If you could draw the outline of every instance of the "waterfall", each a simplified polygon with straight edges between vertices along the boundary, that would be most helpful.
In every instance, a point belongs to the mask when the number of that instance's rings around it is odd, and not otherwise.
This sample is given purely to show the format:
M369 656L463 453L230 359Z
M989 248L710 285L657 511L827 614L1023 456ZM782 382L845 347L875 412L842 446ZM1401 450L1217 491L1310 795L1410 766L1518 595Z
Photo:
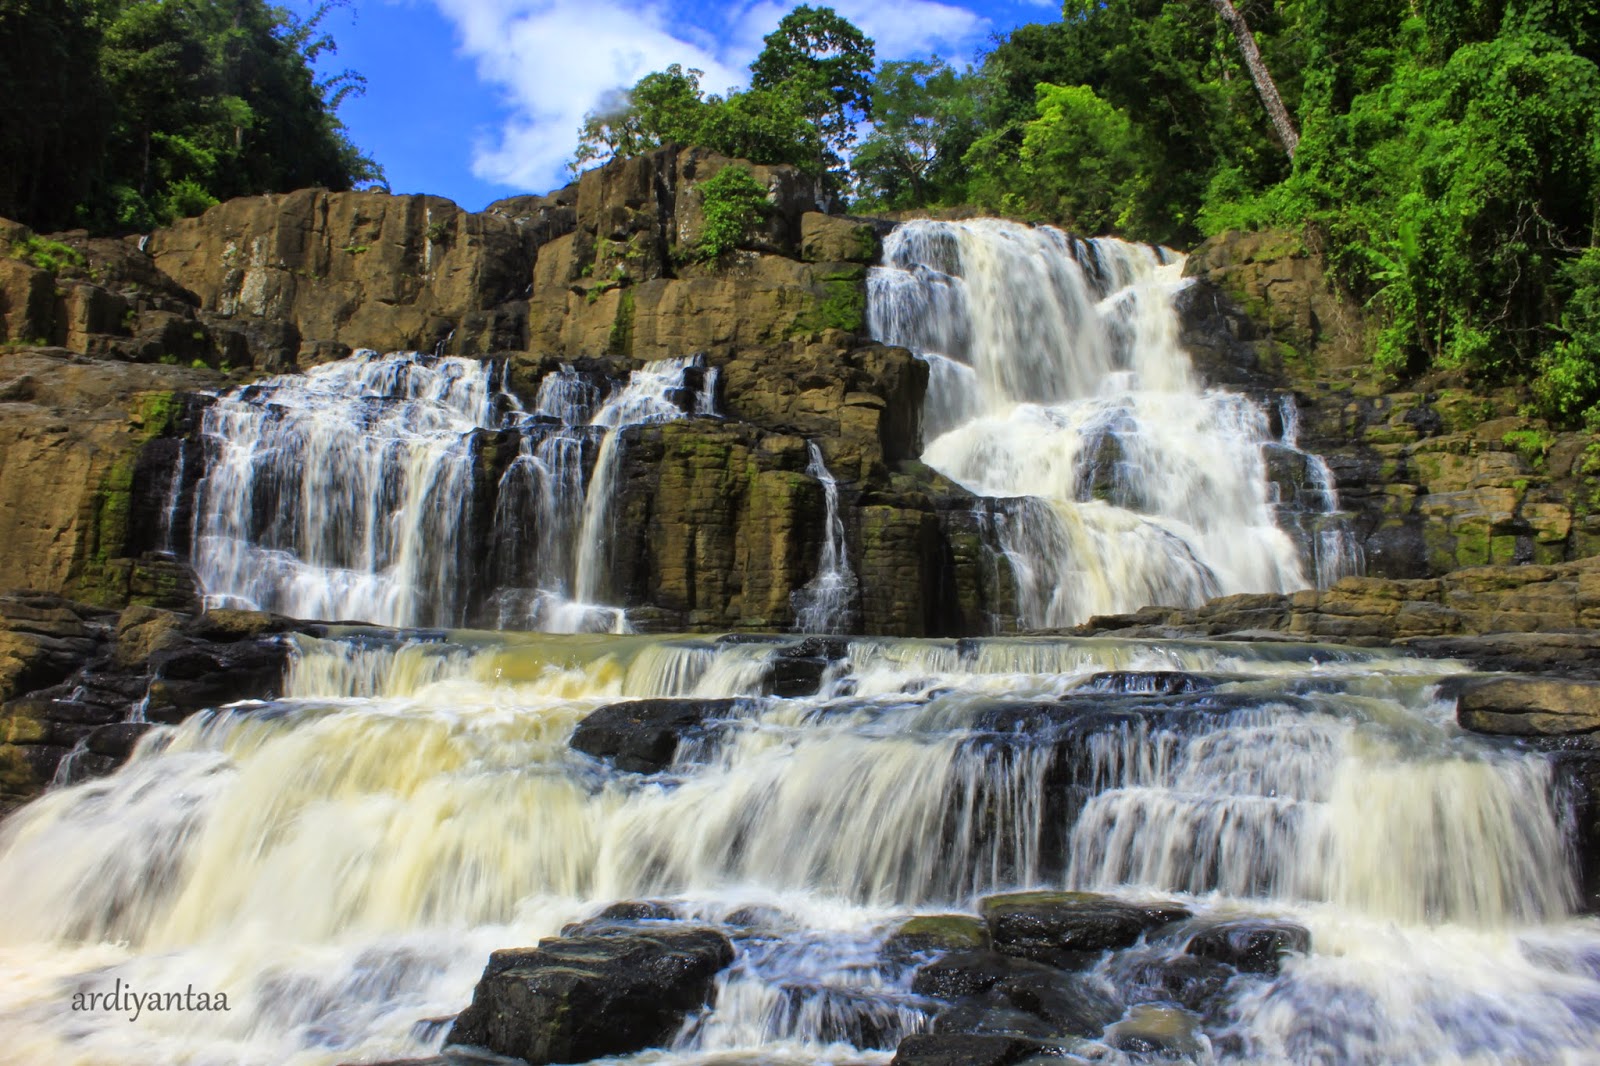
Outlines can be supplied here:
M607 386L566 367L545 376L532 411L523 410L492 363L408 353L363 353L298 374L277 377L218 395L204 415L205 471L198 491L193 561L209 603L275 611L297 617L364 621L392 625L460 626L484 615L505 626L564 631L626 629L623 610L603 604L608 510L625 427L710 412L699 359L664 360L639 369L609 397ZM486 506L480 492L496 449L514 449Z
M685 920L722 926L738 946L711 1010L690 1020L663 1060L682 1066L727 1058L850 1062L931 1025L933 1004L910 993L910 968L882 953L885 938L907 914L971 911L976 896L1014 888L1064 887L1183 902L1202 918L1278 917L1309 929L1313 947L1274 977L1236 974L1199 1020L1219 1062L1581 1062L1595 1040L1600 926L1574 917L1565 825L1544 756L1460 734L1436 685L1460 666L1345 648L1096 639L852 640L815 696L767 697L766 675L808 637L756 643L690 638L478 634L458 642L357 633L299 642L282 700L209 712L152 732L117 775L52 791L0 825L0 887L10 918L0 932L0 1023L18 1063L201 1061L320 1065L432 1054L444 1030L422 1023L460 1010L492 949L533 943L617 900L654 899ZM659 775L625 774L567 747L575 723L603 704L661 695L728 700ZM230 995L231 1014L122 1016L61 1010L62 991L118 980L148 992L191 984ZM1150 999L1136 974L1182 956L1182 943L1154 940L1094 964L1089 976L1132 1012Z
M1192 606L1212 596L1251 591L1288 591L1306 586L1306 565L1319 563L1282 528L1269 481L1265 445L1299 450L1272 440L1266 411L1245 396L1200 388L1179 341L1172 296L1181 285L1182 259L1167 251L1110 239L1080 240L1046 227L1032 228L993 219L953 223L921 221L899 225L885 242L884 263L869 276L869 320L875 338L912 348L930 364L923 461L976 493L1007 500L998 533L1017 580L1020 614L1029 627L1063 626L1152 604ZM1333 496L1292 505L1320 513L1337 506ZM1348 559L1319 568L1319 581L1354 563Z
M840 511L837 481L826 467L820 447L813 441L808 441L809 462L806 473L819 481L824 490L824 540L816 574L806 586L793 594L797 631L811 633L846 633L852 630L852 603L857 593L857 581L850 568L845 541L845 527Z

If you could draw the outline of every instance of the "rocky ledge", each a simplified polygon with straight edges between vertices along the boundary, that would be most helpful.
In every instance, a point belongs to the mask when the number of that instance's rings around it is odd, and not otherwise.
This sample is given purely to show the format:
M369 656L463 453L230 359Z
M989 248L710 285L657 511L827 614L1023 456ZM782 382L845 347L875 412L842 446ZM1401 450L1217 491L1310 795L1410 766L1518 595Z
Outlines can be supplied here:
M156 724L176 724L195 712L242 699L271 699L279 694L290 649L283 635L307 628L280 617L245 611L181 612L135 604L119 612L91 607L44 593L0 593L0 809L8 809L28 800L53 782L66 783L108 773L127 759L143 735Z

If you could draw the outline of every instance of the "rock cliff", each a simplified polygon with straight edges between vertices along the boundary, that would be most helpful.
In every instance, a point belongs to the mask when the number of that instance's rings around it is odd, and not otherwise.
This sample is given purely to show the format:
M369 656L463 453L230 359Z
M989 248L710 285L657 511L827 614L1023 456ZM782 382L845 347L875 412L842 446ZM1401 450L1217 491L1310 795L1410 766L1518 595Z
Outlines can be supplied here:
M901 635L984 631L1013 613L981 510L967 493L916 464L926 367L904 350L875 344L865 335L865 273L878 252L879 224L818 213L814 188L790 167L752 167L770 203L729 254L712 263L701 258L702 183L734 162L699 150L669 148L595 170L551 196L511 198L473 215L438 197L311 191L234 200L140 240L116 241L7 229L14 255L0 261L0 306L9 356L0 365L0 401L15 406L0 441L0 535L24 547L0 563L0 585L40 589L111 607L187 596L179 563L150 554L161 546L185 553L184 525L195 469L174 480L178 453L197 454L195 392L345 357L354 347L434 351L503 361L509 387L530 403L546 373L578 361L615 380L648 360L699 353L716 372L718 418L630 429L607 591L654 628L787 628L795 623L794 593L813 577L823 535L819 485L807 473L807 440L816 442L841 489L864 630ZM486 477L504 460L485 445Z

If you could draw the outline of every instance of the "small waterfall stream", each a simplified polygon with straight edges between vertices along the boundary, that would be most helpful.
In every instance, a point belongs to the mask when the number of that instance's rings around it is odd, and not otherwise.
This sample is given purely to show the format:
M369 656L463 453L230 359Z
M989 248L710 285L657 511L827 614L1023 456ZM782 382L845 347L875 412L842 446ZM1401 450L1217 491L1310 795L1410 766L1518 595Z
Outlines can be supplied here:
M1277 916L1304 926L1313 946L1273 976L1239 972L1195 1018L1196 1062L1329 1063L1587 1062L1600 1036L1600 927L1576 918L1564 823L1545 758L1461 734L1435 689L1457 666L1343 648L1107 640L854 641L815 697L764 696L769 669L801 636L756 643L684 638L464 634L421 642L358 633L300 643L282 701L211 712L154 732L117 776L51 792L0 826L0 888L11 918L0 932L0 1025L15 1063L227 1062L312 1066L430 1053L469 994L490 949L533 942L618 900L656 900L673 916L723 926L738 947L713 1009L686 1024L673 1049L636 1060L684 1066L747 1058L790 1063L884 1062L901 1036L927 1028L938 1004L910 992L911 964L884 953L885 938L907 914L971 911L976 896L1020 886L1094 889L1137 900L1181 900L1204 921ZM574 725L598 705L659 696L735 699L657 775L623 774L566 746ZM83 1014L61 1008L72 989L120 981L143 992L192 985L229 993L230 1013ZM1131 1019L1165 1001L1149 974L1182 959L1182 943L1152 939L1094 965L1085 977ZM1136 1062L1092 1039L1077 1049L1091 1061Z
M910 222L897 227L885 241L884 264L869 275L869 319L874 336L918 351L930 366L930 385L925 407L925 462L978 494L1010 500L999 534L1017 580L1022 619L1032 627L1064 626L1152 604L1193 606L1212 596L1243 592L1283 592L1307 586L1307 565L1323 583L1359 564L1349 552L1300 550L1277 511L1333 510L1336 498L1275 501L1265 449L1270 445L1303 457L1293 443L1272 440L1266 411L1245 396L1200 388L1179 340L1171 296L1181 284L1182 259L1166 251L1110 239L1078 240L1056 230L979 218L968 222Z
M808 465L806 473L820 482L824 492L824 540L816 574L806 586L793 594L797 631L809 633L844 633L853 631L852 603L857 593L857 581L850 568L845 540L845 526L840 512L838 483L826 466L821 449L814 441L808 441Z

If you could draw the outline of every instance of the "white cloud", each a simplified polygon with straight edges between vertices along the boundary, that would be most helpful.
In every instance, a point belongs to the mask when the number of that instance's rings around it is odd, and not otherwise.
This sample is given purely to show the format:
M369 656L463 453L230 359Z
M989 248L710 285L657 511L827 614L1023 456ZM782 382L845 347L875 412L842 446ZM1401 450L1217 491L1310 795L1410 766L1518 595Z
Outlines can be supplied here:
M701 19L717 25L697 25L658 0L433 0L457 28L461 51L476 62L480 80L500 93L506 115L499 130L479 143L471 167L478 178L520 188L542 191L562 184L584 114L596 108L607 94L633 84L641 75L676 62L706 72L701 84L714 93L747 82L746 64L760 51L761 40L793 5L761 0L751 4L732 3L717 11L697 8ZM875 39L880 60L934 52L955 56L978 42L989 22L969 9L929 0L835 0L833 6Z

